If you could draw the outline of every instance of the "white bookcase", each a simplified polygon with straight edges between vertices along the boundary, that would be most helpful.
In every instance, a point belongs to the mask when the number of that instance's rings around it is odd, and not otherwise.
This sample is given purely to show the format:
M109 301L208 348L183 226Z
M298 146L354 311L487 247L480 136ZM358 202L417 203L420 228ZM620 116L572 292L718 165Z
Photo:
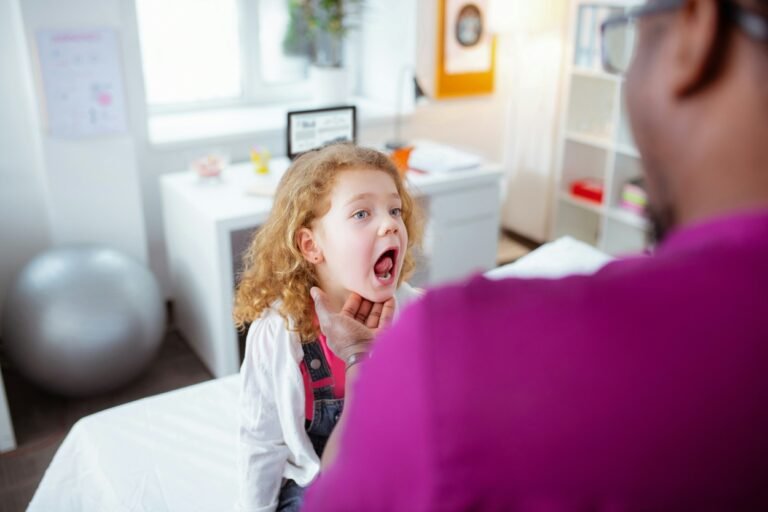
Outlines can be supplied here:
M624 81L622 77L606 73L601 69L599 23L608 15L621 12L638 1L606 0L571 0L565 79L562 90L562 115L552 232L555 238L568 235L586 242L612 255L636 252L646 247L649 224L645 218L620 207L622 188L626 182L641 175L641 161L630 131L624 99ZM573 181L584 178L598 178L604 181L604 196L602 204L571 196L570 186ZM599 8L598 15L591 15L593 7Z

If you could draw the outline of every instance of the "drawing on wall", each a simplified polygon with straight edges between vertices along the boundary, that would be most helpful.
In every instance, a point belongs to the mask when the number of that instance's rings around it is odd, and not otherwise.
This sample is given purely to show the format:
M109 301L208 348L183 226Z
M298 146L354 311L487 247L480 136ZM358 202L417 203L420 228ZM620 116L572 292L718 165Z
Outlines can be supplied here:
M74 138L121 133L127 130L124 93L117 31L108 29L68 31L56 30L44 30L37 33L39 61L45 96L45 109L48 131L53 137Z

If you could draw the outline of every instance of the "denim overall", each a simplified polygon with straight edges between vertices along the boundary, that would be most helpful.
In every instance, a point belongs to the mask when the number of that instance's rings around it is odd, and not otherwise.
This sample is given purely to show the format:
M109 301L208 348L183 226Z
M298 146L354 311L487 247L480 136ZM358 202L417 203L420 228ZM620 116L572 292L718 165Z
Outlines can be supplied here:
M313 421L306 421L305 428L317 455L321 457L331 432L337 423L343 409L344 399L334 399L332 386L317 387L315 383L331 377L331 369L318 340L303 345L304 356L303 361L311 380L313 393ZM301 506L304 489L291 480L284 483L279 495L277 512L298 512Z

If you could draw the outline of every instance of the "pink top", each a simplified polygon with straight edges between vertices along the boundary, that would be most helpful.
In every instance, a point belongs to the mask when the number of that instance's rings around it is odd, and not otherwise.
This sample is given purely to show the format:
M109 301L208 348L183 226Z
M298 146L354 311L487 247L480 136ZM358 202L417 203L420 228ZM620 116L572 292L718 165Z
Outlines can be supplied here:
M304 384L305 394L305 409L306 419L310 422L313 418L314 398L313 389L332 386L332 391L333 397L337 399L344 398L345 384L345 363L335 355L328 346L326 338L323 334L319 334L318 340L324 355L330 366L331 373L331 377L312 383L305 361L300 362L300 367Z

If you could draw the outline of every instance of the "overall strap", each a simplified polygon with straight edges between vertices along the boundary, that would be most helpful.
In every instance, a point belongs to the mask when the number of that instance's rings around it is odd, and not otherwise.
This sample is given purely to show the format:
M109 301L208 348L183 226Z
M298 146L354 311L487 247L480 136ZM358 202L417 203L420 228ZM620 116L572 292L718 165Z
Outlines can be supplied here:
M333 398L332 390L331 369L318 339L302 345L304 353L303 361L310 379L314 397L315 400L325 400Z

